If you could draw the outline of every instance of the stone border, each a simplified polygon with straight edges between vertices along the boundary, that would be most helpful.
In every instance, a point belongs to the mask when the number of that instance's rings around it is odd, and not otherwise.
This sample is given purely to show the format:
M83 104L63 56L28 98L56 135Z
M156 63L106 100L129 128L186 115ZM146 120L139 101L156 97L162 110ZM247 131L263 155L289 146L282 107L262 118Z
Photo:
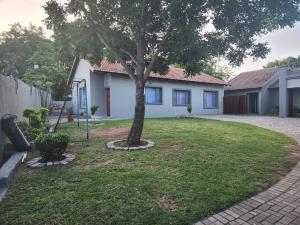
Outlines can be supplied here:
M27 162L27 166L28 166L32 168L42 168L48 166L64 165L68 164L73 161L76 157L74 155L70 154L63 154L66 158L60 161L50 162L45 163L41 162L37 162L42 159L41 157L35 158Z
M148 143L147 144L147 145L135 147L124 147L116 146L115 143L126 140L124 139L120 140L118 140L112 141L106 144L107 148L112 150L127 151L141 150L145 150L150 148L154 146L155 143L153 141L142 139L144 140L140 140Z

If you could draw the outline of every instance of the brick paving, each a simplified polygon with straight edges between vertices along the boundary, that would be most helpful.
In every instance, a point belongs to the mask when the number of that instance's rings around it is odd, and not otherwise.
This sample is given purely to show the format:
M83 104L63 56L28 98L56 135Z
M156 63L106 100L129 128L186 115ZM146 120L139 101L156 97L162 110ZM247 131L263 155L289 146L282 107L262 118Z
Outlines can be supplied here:
M300 225L300 162L299 162L290 173L279 182L269 189L254 196L221 212L204 219L194 224L196 225L221 225L225 224L234 225L291 225ZM263 116L236 116L220 115L218 116L200 116L203 118L230 121L242 122L251 124L268 129L283 133L295 139L300 145L300 119L294 118L279 118Z

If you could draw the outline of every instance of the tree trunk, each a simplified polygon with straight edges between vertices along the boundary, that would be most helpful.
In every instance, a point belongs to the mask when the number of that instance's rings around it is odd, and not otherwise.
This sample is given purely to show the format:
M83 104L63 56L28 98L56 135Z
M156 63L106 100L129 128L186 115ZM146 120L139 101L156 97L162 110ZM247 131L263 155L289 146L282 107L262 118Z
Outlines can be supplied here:
M143 129L145 112L145 108L144 91L144 83L142 79L138 79L140 80L136 80L135 85L136 83L136 100L135 111L134 120L129 134L127 140L127 145L130 146L137 146L141 144L140 141Z

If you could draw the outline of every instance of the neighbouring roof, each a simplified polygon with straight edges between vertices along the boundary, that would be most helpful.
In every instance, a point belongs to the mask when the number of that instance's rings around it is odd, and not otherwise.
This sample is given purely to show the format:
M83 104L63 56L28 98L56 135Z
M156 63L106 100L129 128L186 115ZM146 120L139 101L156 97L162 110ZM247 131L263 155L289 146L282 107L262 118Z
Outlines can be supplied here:
M251 89L255 89L260 88L277 73L279 69L277 68L267 68L259 70L246 72L240 74L228 82L228 86L225 87L225 91L236 90Z
M226 85L226 82L217 78L211 76L204 73L197 74L191 77L186 77L185 71L184 70L179 68L171 67L167 74L163 75L161 75L157 73L152 73L150 74L150 78L155 78L159 79L172 80L186 81L200 83L211 84L222 85ZM126 75L127 73L124 69L121 64L117 63L111 63L104 59L102 61L100 66L94 66L94 72L105 72L122 74Z

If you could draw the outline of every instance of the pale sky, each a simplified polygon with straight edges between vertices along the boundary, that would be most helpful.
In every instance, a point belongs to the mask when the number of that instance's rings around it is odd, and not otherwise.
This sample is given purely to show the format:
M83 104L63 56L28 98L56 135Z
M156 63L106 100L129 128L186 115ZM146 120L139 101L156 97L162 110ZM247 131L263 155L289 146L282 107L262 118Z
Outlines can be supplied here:
M238 68L234 68L233 71L235 74L246 71L259 69L268 62L275 59L279 59L284 58L290 56L296 56L300 55L300 23L297 23L294 28L288 28L273 32L263 36L258 39L264 42L269 42L269 46L271 47L271 51L267 58L262 60L259 60L255 62L251 59L247 59L243 65ZM0 32L3 31L8 30L8 24L12 24L19 21L22 25L27 25L31 22L35 25L43 25L42 21L46 16L42 7L48 0L0 0ZM65 0L60 0L60 2L65 2Z

